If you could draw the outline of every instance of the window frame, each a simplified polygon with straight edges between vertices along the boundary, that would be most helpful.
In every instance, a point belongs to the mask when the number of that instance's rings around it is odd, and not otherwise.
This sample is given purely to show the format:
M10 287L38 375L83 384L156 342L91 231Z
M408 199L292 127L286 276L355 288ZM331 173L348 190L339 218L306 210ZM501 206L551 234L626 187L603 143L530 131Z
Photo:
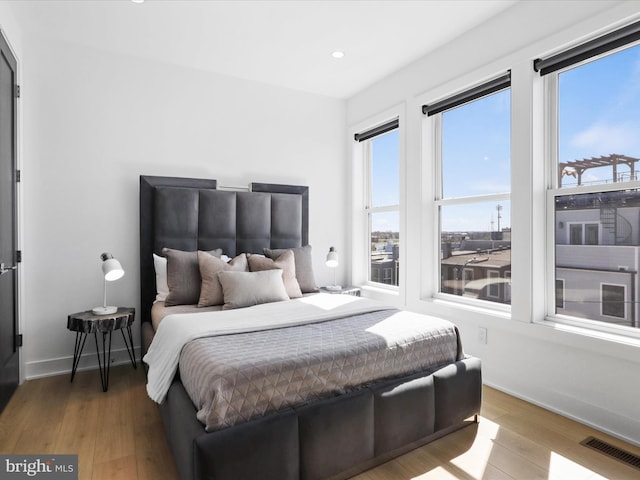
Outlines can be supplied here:
M555 279L555 291L554 295L555 301L555 309L559 308L564 309L565 307L565 279L561 278L560 279L556 278ZM558 289L558 285L559 281L561 284L561 292L562 290L561 304L559 307L558 303L558 297L557 293Z
M433 244L432 258L435 263L430 282L433 286L432 299L440 300L510 315L512 305L488 300L476 299L464 296L464 286L460 295L442 292L441 233L441 208L448 206L483 203L487 202L498 203L506 201L511 203L511 193L495 193L443 198L442 132L443 134L442 115L449 109L443 109L423 120L422 128L427 131L427 148L432 148L433 160L433 186L434 198L432 203L433 209L432 215L438 228L431 232ZM503 71L498 75L489 76L489 80L484 80L462 90L457 94L449 96L449 98L465 97L465 92L474 92L480 85L489 84L511 75L510 71L506 75ZM475 96L467 101L456 104L450 108L460 107L472 102L509 89L511 95L511 85L509 81L509 86L491 90L483 95ZM511 109L509 114L511 123L513 119L513 104L510 100ZM427 113L427 106L423 105L422 109L423 115ZM511 145L513 132L511 130L509 141ZM433 105L437 105L446 102L442 101Z
M545 314L542 320L533 320L537 323L559 325L576 328L597 336L610 334L627 339L640 340L640 329L597 320L578 317L556 312L556 236L557 220L555 214L556 198L574 195L640 189L640 180L631 180L627 182L608 183L576 186L560 186L557 173L558 165L559 140L558 136L559 126L559 75L566 71L600 59L640 44L640 40L605 52L548 73L543 78L543 99L545 143L546 200L545 209L546 240L545 291ZM585 245L585 223L595 223L597 222L574 222L582 223L583 245ZM602 227L598 225L598 242L601 242ZM563 281L563 294L565 291L565 279L558 279ZM569 242L569 228L567 228L567 242ZM627 298L627 291L625 285L625 298ZM625 307L625 320L627 317L627 312Z
M399 219L399 244L402 244L402 235L400 225L400 206L401 202L400 185L398 195L399 204L376 206L372 206L373 183L372 180L372 148L371 139L384 135L396 130L398 131L398 173L400 178L400 125L398 121L398 127L392 129L366 140L362 141L365 178L363 180L365 187L364 212L367 217L367 221L368 229L366 237L368 241L366 250L371 253L372 218L376 213L390 213L397 212ZM372 277L371 259L367 263L367 271L365 279L365 284L379 288L399 289L400 279L398 277L398 285L388 284L385 281L386 276L385 274L386 268L382 268L380 273L382 277L377 283Z
M600 282L600 300L601 304L600 313L601 316L606 317L624 320L628 320L627 315L627 310L626 306L627 298L627 286L623 284L616 284L608 282ZM609 314L605 313L605 295L604 287L612 287L621 288L623 293L622 302L622 316L614 315ZM606 303L614 303L610 300ZM616 300L615 303L618 303Z
M491 298L500 299L500 283L489 283L487 290L487 297ZM487 278L497 278L497 279L501 278L500 274L500 270L492 269L487 272ZM496 294L492 294L492 289L498 290Z
M352 154L351 159L352 203L351 218L352 222L351 231L351 283L360 287L368 296L400 306L404 305L406 294L405 290L406 270L402 251L406 241L406 205L405 117L405 105L401 104L351 126L348 139ZM370 152L366 152L364 145L368 145L366 149L370 148L369 142L355 141L355 135L369 131L394 120L398 121L399 143L398 159L399 177L399 204L390 208L386 206L372 208L371 212L398 211L400 247L398 286L384 284L381 277L378 281L372 281L370 256L371 248L370 223L368 210L370 194Z
M568 239L567 244L576 246L577 245L584 245L584 224L581 222L567 222L567 227ZM575 238L577 233L578 236L579 234L579 238Z

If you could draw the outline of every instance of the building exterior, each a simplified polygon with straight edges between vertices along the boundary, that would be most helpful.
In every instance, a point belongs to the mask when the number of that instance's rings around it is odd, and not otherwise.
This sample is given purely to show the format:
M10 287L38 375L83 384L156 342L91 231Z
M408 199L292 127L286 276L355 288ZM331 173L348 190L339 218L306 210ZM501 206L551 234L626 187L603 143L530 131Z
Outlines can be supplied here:
M640 193L636 191L618 191L605 193L575 195L558 197L556 201L556 237L555 241L556 277L556 312L581 318L640 328L637 303L640 293L637 276L640 265Z
M399 247L398 243L389 242L382 248L372 250L370 263L371 273L371 281L389 285L399 285Z
M457 248L443 242L441 268L441 292L501 303L509 304L511 300L511 252L509 240L473 240L463 239ZM495 237L499 235L491 235Z

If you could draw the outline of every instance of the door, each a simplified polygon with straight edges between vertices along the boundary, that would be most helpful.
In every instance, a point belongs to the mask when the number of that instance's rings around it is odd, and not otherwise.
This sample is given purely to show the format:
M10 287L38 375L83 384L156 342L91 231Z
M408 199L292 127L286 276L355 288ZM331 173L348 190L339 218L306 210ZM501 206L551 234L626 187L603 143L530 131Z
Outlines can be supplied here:
M16 144L16 116L17 112L16 61L1 31L0 34L0 412L4 408L17 387L19 379L17 299L18 295L17 254L17 208L16 183L17 179Z

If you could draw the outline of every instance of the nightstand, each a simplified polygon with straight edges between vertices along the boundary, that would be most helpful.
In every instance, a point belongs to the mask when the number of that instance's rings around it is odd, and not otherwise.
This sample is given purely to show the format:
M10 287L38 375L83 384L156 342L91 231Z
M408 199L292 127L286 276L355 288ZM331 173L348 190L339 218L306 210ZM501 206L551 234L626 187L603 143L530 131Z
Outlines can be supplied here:
M135 308L120 307L114 314L96 315L91 310L72 314L68 316L67 328L76 333L73 363L71 375L71 382L73 381L82 353L87 336L92 333L94 334L102 387L104 392L108 390L109 370L111 359L111 342L113 330L120 330L122 335L132 364L135 370L137 366L133 345L131 326L135 319ZM98 344L98 332L102 333L102 355ZM125 328L129 334L125 337Z
M320 291L325 293L336 294L351 295L356 296L360 296L360 288L353 286L343 286L339 289L332 289L325 287L320 287Z

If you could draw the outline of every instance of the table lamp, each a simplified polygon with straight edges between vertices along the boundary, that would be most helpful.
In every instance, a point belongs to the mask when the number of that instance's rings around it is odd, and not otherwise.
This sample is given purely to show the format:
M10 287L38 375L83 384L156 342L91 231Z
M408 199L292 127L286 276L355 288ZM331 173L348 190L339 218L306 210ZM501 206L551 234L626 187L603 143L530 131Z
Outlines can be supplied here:
M326 258L326 263L327 267L332 268L334 272L334 284L324 287L328 290L332 290L334 291L341 290L341 286L336 284L336 270L339 264L339 259L338 254L334 247L331 246Z
M92 312L97 315L105 315L115 313L118 307L114 306L107 306L106 297L106 287L107 281L115 281L122 277L125 273L119 261L114 258L110 253L102 253L100 257L102 260L102 269L104 277L103 306L93 308Z

